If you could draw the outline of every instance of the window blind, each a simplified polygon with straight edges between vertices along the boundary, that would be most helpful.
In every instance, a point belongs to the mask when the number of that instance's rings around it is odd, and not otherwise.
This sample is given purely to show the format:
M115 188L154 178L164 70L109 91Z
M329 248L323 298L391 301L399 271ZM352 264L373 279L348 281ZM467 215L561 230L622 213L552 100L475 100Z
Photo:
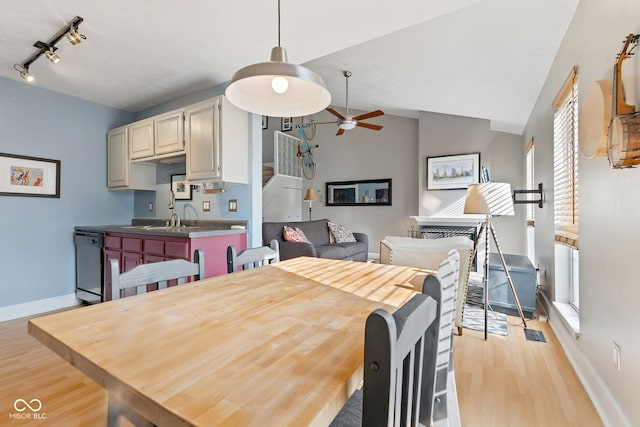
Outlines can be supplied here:
M554 115L554 209L555 241L578 250L578 114L578 100L577 69L574 67L567 80L553 103Z
M534 142L533 137L526 148L525 154L526 160L526 190L534 190ZM535 204L529 202L526 206L526 220L528 226L534 226L535 214ZM529 200L534 200L534 194L528 193L526 198Z

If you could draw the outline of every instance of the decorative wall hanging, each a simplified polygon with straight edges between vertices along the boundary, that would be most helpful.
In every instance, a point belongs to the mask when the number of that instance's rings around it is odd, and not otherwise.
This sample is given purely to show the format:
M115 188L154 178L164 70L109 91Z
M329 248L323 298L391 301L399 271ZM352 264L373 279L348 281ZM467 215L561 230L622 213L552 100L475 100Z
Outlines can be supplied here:
M475 184L480 182L480 153L470 153L467 154L431 157L427 157L427 190L466 189L468 185Z
M192 189L190 184L186 179L186 175L182 174L175 174L171 176L171 190L174 192L176 201L185 200L192 200Z
M11 196L26 196L60 198L60 161L41 158L0 153L0 195Z
M623 47L617 58L617 61L614 67L613 80L613 109L611 122L609 126L608 147L608 158L611 166L615 169L633 167L640 164L640 117L637 112L634 105L626 104L625 99L622 82L622 62L627 58L634 55L633 51L637 46L640 35L629 34L626 39Z

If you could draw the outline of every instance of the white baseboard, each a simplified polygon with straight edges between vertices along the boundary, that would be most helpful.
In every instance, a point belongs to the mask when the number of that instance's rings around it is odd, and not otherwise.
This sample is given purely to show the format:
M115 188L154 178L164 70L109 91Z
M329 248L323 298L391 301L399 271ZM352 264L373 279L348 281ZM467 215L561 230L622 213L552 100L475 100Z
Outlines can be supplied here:
M6 321L24 317L32 316L38 314L70 307L80 304L80 302L76 297L75 293L65 295L13 305L10 306L0 307L0 321Z
M541 293L545 307L545 311L549 314L549 322L556 336L582 384L590 398L604 425L608 427L621 427L626 426L631 427L632 425L625 416L617 402L610 392L606 385L599 376L578 344L579 334L577 338L562 318L562 316L555 305L550 303L545 294Z

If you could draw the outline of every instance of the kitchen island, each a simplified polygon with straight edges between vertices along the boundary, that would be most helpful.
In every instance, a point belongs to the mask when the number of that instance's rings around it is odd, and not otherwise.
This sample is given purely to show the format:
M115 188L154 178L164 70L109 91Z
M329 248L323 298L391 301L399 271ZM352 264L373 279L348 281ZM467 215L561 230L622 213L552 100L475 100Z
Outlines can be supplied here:
M108 267L110 258L118 260L121 272L127 271L140 264L176 259L184 259L192 261L195 249L203 249L205 257L205 278L226 274L226 253L228 245L234 245L238 251L247 248L247 236L246 221L186 221L182 227L167 227L164 220L134 219L131 225L108 225L76 226L76 292L79 299L88 302L98 302L110 300L111 292L111 279ZM100 254L97 259L87 259L88 250L79 246L79 237L81 233L98 235ZM87 266L95 265L89 272Z

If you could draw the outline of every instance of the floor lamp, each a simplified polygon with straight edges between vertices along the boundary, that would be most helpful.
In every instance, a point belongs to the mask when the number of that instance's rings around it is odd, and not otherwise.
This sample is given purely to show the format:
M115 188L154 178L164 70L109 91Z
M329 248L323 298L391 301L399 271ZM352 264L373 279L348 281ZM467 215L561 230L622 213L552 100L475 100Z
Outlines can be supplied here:
M317 198L315 192L312 188L308 188L305 195L304 200L309 202L309 221L311 221L312 206L312 202L316 200L317 200Z
M486 215L486 219L481 225L474 249L474 256L477 251L477 247L481 237L484 232L485 244L484 275L483 285L484 287L484 339L487 340L488 309L488 285L489 265L488 261L489 255L489 232L491 232L498 253L509 285L512 293L519 313L525 328L527 327L525 318L512 280L504 257L499 245L497 235L491 221L492 216L505 215L514 215L513 203L510 184L508 183L490 182L468 185L465 203L464 214L479 214Z

